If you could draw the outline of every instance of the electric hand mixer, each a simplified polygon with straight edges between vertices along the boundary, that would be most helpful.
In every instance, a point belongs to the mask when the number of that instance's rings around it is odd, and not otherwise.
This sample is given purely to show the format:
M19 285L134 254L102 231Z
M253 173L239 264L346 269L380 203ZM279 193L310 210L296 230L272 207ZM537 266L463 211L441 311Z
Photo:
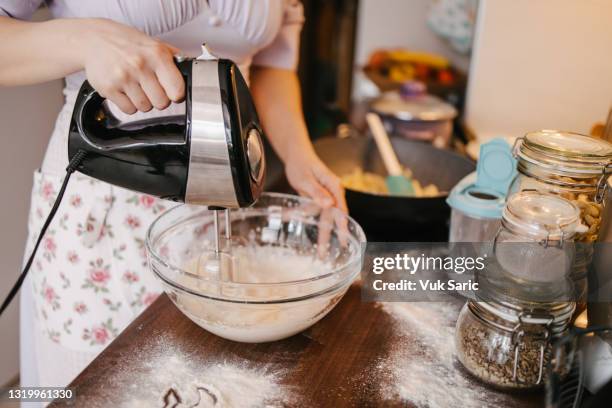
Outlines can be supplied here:
M217 258L220 250L219 225L219 210L225 210L225 233L228 240L231 229L228 208L246 207L252 205L262 192L265 169L265 160L259 121L249 90L238 68L232 61L214 58L204 48L204 54L196 59L177 58L177 65L186 82L185 115L162 117L124 124L113 115L105 101L86 80L82 86L77 97L70 126L68 146L69 163L66 176L55 203L43 227L30 257L19 278L0 308L0 315L18 291L31 265L40 242L58 208L70 177L75 170L92 177L121 187L175 201L208 206L214 210L215 250Z

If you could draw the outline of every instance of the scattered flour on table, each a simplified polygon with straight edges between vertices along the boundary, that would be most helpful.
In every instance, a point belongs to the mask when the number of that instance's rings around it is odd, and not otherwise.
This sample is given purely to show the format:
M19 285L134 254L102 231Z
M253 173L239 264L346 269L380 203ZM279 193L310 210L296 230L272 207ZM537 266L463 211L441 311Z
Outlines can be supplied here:
M254 368L248 363L213 362L199 361L193 358L162 338L154 341L135 354L119 361L119 373L113 375L106 396L106 406L135 407L169 407L178 408L213 407L217 408L236 407L281 407L291 401L291 391L279 383L283 372L267 366ZM122 384L121 388L125 388L125 383L129 384L131 398L125 399L125 395L115 397L112 392L114 384ZM148 361L144 361L145 357L150 357ZM121 401L114 400L121 397Z
M419 407L440 408L459 406L466 408L497 407L501 405L496 392L490 390L469 377L459 369L460 363L456 360L454 340L455 324L458 314L458 308L451 303L443 302L402 303L396 302L381 303L382 308L397 321L398 337L394 340L390 355L377 366L378 375L387 380L381 391L383 398L392 399L398 397L405 401L409 401Z

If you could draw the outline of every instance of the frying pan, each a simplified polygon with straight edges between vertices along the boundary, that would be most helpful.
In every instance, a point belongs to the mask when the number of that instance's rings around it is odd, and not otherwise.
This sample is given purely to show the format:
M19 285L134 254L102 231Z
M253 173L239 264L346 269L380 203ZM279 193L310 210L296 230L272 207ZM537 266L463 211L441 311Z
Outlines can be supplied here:
M448 192L465 176L475 170L475 164L470 160L451 151L438 149L427 143L392 137L391 141L399 160L402 165L411 169L414 178L423 185L434 184L443 192L439 196L427 198L392 196L373 194L347 189L346 197L350 215L363 227L369 241L390 242L447 242L450 213L450 209L446 202ZM351 173L356 167L386 177L386 171L374 142L371 138L353 136L345 138L330 137L317 140L314 144L318 155L336 175L341 176Z

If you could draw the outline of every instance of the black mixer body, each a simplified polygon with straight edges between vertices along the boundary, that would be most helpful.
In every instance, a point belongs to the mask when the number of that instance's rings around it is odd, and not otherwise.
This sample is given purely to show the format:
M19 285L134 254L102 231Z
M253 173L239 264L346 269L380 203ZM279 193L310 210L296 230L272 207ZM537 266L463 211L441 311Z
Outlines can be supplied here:
M230 60L209 59L185 59L176 63L186 82L185 114L125 123L120 122L109 109L105 99L96 92L87 81L81 86L71 120L67 154L71 160L79 151L85 152L85 157L77 168L79 172L121 187L175 201L218 207L231 208L244 207L253 204L261 194L265 169L261 129L256 110L247 86L237 66Z

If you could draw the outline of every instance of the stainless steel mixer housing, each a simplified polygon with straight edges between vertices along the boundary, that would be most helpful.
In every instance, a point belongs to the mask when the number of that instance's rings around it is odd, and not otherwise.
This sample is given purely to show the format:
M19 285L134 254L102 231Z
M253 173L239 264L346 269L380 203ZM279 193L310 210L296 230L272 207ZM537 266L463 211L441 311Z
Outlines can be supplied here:
M186 82L185 114L123 123L113 115L103 97L98 94L87 81L82 85L77 98L71 121L68 146L70 160L79 152L85 152L85 156L77 168L79 172L121 187L176 201L225 208L245 207L254 203L261 193L265 174L265 162L261 128L248 87L238 68L232 61L206 56L197 58L177 60L177 65Z

